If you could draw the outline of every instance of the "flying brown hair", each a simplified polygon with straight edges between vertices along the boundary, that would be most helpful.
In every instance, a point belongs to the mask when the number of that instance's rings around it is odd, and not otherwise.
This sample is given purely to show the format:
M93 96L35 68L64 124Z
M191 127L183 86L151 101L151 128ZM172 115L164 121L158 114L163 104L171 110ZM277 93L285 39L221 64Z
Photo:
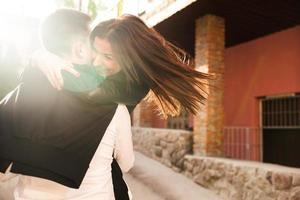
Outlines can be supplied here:
M137 17L130 15L125 15L118 18L105 21L98 24L92 31L90 37L92 45L96 37L107 40L111 44L113 53L117 61L126 75L129 82L137 82L146 84L151 90L147 100L154 102L160 109L161 113L165 116L170 115L175 116L180 114L181 108L191 113L196 114L199 110L199 106L204 103L207 95L206 90L207 86L206 82L210 77L209 75L195 70L193 65L187 57L187 55L184 51L167 41L157 32L153 28L149 28L142 20Z

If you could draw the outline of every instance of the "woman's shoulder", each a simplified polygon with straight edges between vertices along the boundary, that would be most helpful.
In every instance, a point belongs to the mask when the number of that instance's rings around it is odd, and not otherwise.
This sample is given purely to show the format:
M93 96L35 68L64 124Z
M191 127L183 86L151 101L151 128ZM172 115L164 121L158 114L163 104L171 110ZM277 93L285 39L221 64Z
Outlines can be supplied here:
M116 112L116 113L122 117L129 117L130 119L130 115L126 105L122 104L118 104L118 106Z

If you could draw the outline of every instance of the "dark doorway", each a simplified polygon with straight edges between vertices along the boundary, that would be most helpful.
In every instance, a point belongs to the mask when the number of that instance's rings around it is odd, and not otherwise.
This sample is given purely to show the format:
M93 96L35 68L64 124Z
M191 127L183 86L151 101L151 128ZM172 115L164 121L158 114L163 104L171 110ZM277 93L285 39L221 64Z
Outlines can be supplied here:
M291 96L272 98L267 98L262 100L262 112L263 134L263 161L269 163L279 164L287 166L296 167L300 167L300 95L293 95Z

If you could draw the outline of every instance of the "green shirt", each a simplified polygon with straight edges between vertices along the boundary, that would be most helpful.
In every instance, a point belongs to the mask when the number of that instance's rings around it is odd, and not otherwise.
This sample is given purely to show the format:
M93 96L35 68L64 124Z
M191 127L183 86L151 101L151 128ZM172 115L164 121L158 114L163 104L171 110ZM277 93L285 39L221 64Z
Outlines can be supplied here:
M81 92L90 91L95 89L102 83L105 78L97 73L95 67L87 65L74 65L74 69L80 73L80 77L76 77L70 73L65 71L62 71L62 75L64 80L64 89L67 90L75 92Z

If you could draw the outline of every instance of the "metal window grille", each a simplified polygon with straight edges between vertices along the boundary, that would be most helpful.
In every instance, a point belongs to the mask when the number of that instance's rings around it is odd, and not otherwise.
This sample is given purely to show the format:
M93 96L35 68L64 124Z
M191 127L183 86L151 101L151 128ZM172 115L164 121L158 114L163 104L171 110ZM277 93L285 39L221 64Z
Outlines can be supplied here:
M188 113L183 111L178 117L172 117L168 118L167 124L167 128L174 129L189 129L189 117Z
M262 99L262 127L265 128L300 128L300 95L296 95L294 96L288 96L284 97L270 98Z
M261 158L261 142L260 144L261 138L260 140L261 134L261 129L257 127L224 127L223 131L224 135L224 137L223 144L225 157L238 159L249 160L255 160L259 161Z

